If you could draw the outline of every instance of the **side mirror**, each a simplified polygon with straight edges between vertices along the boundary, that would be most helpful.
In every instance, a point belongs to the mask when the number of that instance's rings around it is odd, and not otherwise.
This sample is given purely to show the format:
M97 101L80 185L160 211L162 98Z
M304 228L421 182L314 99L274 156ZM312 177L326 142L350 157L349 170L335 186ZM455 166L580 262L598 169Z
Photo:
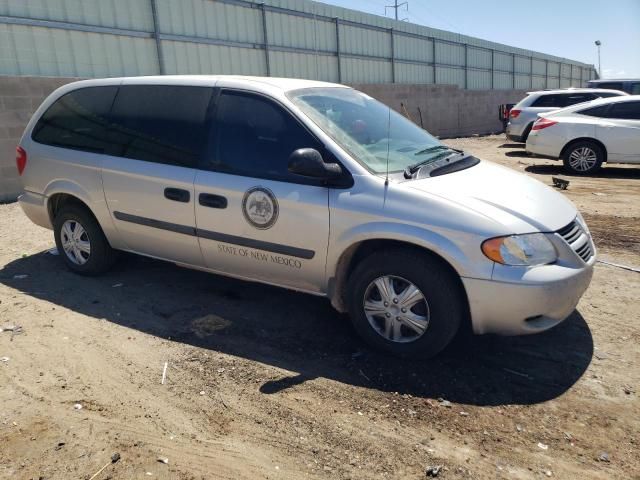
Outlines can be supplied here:
M326 180L338 178L342 175L342 168L337 163L325 163L320 153L316 150L312 148L301 148L293 152L289 157L288 168L289 172L301 176Z

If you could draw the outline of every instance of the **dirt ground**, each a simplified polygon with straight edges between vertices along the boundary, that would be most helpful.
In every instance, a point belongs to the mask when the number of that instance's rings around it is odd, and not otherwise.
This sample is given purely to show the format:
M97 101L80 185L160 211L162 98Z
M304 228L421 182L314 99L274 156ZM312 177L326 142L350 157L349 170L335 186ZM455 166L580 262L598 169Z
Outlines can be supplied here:
M163 479L420 479L428 468L441 479L640 479L640 305L640 274L603 264L596 265L594 280L572 316L556 328L539 335L515 338L487 336L460 341L432 361L397 360L370 351L357 339L346 318L335 313L324 299L183 269L157 261L126 255L107 276L84 279L65 270L59 258L46 252L54 245L51 232L32 225L16 204L0 205L0 327L22 327L0 333L0 376L0 479L88 479L104 465L108 466L94 480L158 478ZM591 228L602 260L640 267L640 168L607 167L595 178L566 177L556 162L526 158L520 145L506 143L501 136L447 140L483 158L509 166L551 185L552 175L561 175L571 182L566 194L579 206ZM164 363L168 362L165 384L161 384ZM120 453L120 461L111 464L112 454Z

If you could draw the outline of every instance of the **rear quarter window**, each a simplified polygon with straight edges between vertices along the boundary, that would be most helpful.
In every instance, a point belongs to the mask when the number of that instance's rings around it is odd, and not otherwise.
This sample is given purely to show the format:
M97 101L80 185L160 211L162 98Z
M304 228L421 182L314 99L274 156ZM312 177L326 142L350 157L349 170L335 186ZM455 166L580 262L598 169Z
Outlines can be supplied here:
M116 94L118 86L88 87L72 91L62 96L51 105L37 122L32 133L32 139L38 143L59 147L96 153L107 153L109 148L109 125L108 114Z

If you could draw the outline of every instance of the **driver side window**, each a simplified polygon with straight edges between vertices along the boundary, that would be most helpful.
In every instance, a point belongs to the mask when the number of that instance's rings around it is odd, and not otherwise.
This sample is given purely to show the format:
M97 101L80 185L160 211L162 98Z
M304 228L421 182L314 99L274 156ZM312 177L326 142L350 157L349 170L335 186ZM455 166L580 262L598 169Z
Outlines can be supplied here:
M205 165L207 169L231 174L276 180L287 180L291 178L288 172L288 159L292 152L300 148L314 148L321 151L319 143L291 114L275 103L261 96L248 93L223 90L218 99L212 139Z

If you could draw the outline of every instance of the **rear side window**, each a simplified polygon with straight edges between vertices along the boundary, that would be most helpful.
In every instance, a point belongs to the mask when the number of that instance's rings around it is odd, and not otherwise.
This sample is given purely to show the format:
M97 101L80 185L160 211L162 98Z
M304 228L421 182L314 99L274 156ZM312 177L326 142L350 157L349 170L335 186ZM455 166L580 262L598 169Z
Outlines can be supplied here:
M589 101L598 97L591 93L581 93L575 94L563 95L562 103L562 107L570 106Z
M579 114L602 118L607 116L607 112L609 108L609 105L603 105L595 107L588 108L584 110L577 111Z
M608 118L621 119L640 120L640 102L619 102L611 105L607 115Z
M109 111L117 92L118 86L109 87L91 87L75 90L62 96L45 112L37 123L32 134L33 140L42 144L96 153L107 153L109 148L109 141L108 130L109 126L108 115Z
M159 163L195 168L199 161L206 137L208 108L213 89L206 87L149 85L126 85L120 87L111 112L112 127L111 131L112 155Z
M622 90L624 89L623 84L622 82L603 82L596 84L598 88L607 89Z
M282 180L287 180L290 176L288 172L288 159L292 152L300 148L315 148L321 150L319 142L287 111L273 102L260 96L242 92L222 91L217 104L216 121L212 137L213 141L205 165L207 169L245 176Z
M531 104L531 107L559 108L560 108L561 104L561 98L560 100L561 95L542 95Z
M631 83L630 90L630 92L629 93L633 95L640 95L640 82L633 82L635 83Z

